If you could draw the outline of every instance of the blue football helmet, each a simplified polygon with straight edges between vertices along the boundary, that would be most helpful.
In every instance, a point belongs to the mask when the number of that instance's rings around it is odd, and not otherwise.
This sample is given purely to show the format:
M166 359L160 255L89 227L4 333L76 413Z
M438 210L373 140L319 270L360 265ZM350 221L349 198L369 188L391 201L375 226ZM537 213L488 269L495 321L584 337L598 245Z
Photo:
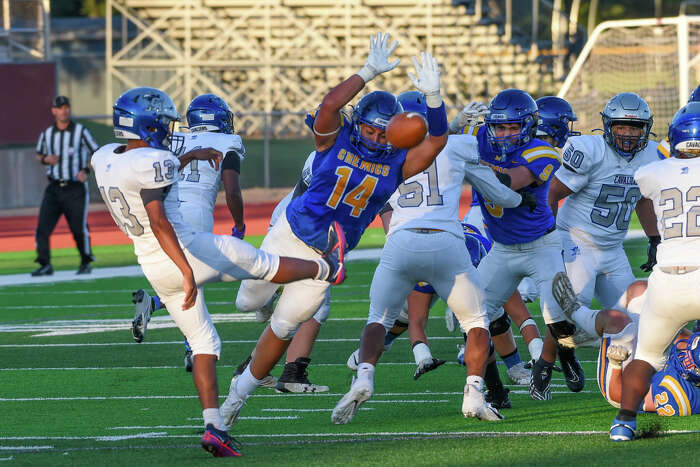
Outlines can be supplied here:
M385 131L390 119L395 115L402 112L403 108L394 95L385 91L374 91L364 95L355 106L352 113L352 118L351 141L358 149L363 158L368 159L379 159L387 157L393 154L397 149L387 143L384 144L372 141L362 136L361 131L361 124L365 124L379 129Z
M234 130L233 118L234 116L226 102L219 96L212 94L204 94L196 97L192 100L187 109L186 115L190 132L213 131L219 131L222 133L233 134Z
M420 113L423 117L427 119L427 106L424 94L418 91L413 90L411 91L405 91L397 96L397 100L402 105L404 112L415 112Z
M554 96L545 96L536 100L538 111L538 119L537 136L544 135L552 138L556 147L562 148L566 142L569 136L577 136L582 133L573 130L573 122L577 121L577 117L569 103L564 99Z
M538 118L538 108L536 102L527 92L517 89L507 89L498 93L491 101L489 105L489 112L484 119L487 129L487 138L493 149L502 154L507 154L524 147L534 139L536 134ZM495 125L505 123L520 123L520 130L518 134L506 136L496 136Z
M678 157L681 153L685 157L695 157L700 156L700 102L690 102L676 113L669 127L668 137L669 137L670 152L672 157Z
M698 85L691 93L688 100L688 103L692 102L696 102L700 101L700 85Z
M696 385L700 385L700 333L694 333L686 340L686 348L683 350L678 349L677 344L675 348L680 365L682 369L684 378Z
M653 117L646 101L635 93L623 92L613 97L606 105L603 112L601 112L605 142L621 156L626 159L630 159L646 147L651 129L653 125ZM636 126L642 129L641 136L624 136L616 137L611 129L617 124ZM622 143L621 147L618 143L619 138Z
M116 138L133 139L141 139L147 142L149 146L159 149L169 149L173 123L181 119L171 98L164 92L158 89L149 87L139 87L128 90L117 99L113 107L113 117L114 133Z

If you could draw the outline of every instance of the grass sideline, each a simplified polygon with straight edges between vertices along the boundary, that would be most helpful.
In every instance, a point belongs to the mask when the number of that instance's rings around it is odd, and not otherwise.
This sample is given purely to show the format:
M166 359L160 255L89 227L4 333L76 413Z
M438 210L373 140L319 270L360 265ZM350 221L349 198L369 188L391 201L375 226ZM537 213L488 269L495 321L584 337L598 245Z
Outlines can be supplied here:
M684 431L622 445L607 441L607 430L616 410L608 405L599 393L594 379L596 350L583 348L578 352L588 378L583 393L569 393L560 374L554 374L554 399L547 403L531 401L526 387L509 385L514 408L504 411L506 419L495 424L462 418L460 411L464 369L454 362L459 335L446 332L443 322L444 303L435 305L427 328L433 354L450 362L416 381L411 380L415 367L407 338L399 338L377 367L376 394L347 426L332 425L329 412L347 389L351 378L344 361L356 347L367 312L369 285L376 261L350 262L347 282L333 289L331 318L322 329L312 355L310 380L331 386L330 394L283 395L262 387L251 396L232 432L242 444L243 457L234 461L243 465L460 465L611 465L648 465L685 463L700 439L700 420L693 417L663 419L649 414L639 417L642 427L660 422L661 431ZM9 286L1 288L3 324L0 328L0 346L4 351L0 399L3 421L0 425L0 458L12 465L208 465L216 461L198 447L201 431L201 413L190 375L182 369L182 335L160 315L154 316L144 344L132 343L128 328L132 312L129 292L140 287L150 288L144 278L134 277L48 285ZM233 313L232 304L238 284L213 284L205 287L208 305L224 343L219 370L219 390L225 395L233 369L251 350L262 328L249 317ZM633 266L645 261L645 241L639 240L625 244ZM543 325L536 305L529 305L537 323ZM528 352L521 339L517 339L523 358ZM278 377L282 369L279 365L272 372Z

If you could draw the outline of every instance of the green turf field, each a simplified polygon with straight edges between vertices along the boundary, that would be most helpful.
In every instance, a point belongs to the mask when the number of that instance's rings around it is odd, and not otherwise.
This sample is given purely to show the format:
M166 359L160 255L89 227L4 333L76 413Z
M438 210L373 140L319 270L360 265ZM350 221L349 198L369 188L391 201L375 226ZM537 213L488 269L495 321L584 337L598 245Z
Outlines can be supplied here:
M616 412L599 394L595 380L596 349L579 350L588 379L583 393L569 393L560 374L554 373L552 402L532 402L525 386L509 386L514 408L502 411L507 419L501 422L480 422L460 415L465 370L454 361L460 337L445 330L442 304L435 305L427 329L433 354L449 363L413 382L415 366L407 338L399 338L377 367L374 396L347 426L332 425L330 411L349 386L351 372L344 366L348 355L355 349L367 314L369 285L376 262L350 262L347 282L333 289L331 318L323 328L311 357L310 380L330 386L330 393L286 396L261 387L251 396L232 432L241 443L244 457L231 461L243 465L647 465L686 463L700 440L700 419L640 416L641 426L659 425L663 435L625 445L609 443L606 432ZM3 360L0 376L0 460L12 465L209 465L217 461L198 447L202 429L201 412L190 375L182 369L182 337L162 313L153 318L144 344L134 344L128 329L132 313L130 291L149 285L142 277L0 288L2 321L0 338ZM213 284L206 287L206 299L224 343L219 373L219 390L225 395L233 369L251 351L262 327L249 315L236 314L232 306L237 284ZM627 244L633 267L645 262L645 240ZM531 305L534 318L542 325L540 312ZM528 351L517 337L523 358ZM372 246L375 241L368 238L362 244ZM280 365L272 373L279 377Z

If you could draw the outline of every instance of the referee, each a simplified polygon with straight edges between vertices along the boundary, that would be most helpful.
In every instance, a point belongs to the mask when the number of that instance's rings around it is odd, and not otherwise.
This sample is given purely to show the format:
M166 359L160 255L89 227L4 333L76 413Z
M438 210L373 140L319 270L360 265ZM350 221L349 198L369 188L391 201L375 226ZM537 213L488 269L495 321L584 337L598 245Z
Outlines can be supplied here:
M90 263L95 260L91 252L89 232L87 222L87 211L89 200L87 179L90 172L88 164L92 153L99 148L96 142L85 126L71 120L70 100L64 96L59 96L54 99L51 111L55 119L55 124L49 127L41 133L37 146L37 158L46 168L49 183L45 190L39 213L38 225L35 236L39 268L32 272L31 276L41 276L54 274L50 259L49 238L62 214L65 216L81 257L81 264L76 274L87 274L91 272Z

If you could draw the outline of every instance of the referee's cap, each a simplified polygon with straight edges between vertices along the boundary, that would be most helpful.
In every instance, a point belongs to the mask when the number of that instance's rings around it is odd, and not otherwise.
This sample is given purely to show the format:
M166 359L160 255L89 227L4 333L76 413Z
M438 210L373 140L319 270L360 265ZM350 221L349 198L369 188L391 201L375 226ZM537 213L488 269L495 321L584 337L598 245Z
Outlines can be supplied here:
M70 102L69 98L65 96L60 95L56 97L55 98L53 102L53 107L57 107L56 108L60 107L64 105L70 106Z

